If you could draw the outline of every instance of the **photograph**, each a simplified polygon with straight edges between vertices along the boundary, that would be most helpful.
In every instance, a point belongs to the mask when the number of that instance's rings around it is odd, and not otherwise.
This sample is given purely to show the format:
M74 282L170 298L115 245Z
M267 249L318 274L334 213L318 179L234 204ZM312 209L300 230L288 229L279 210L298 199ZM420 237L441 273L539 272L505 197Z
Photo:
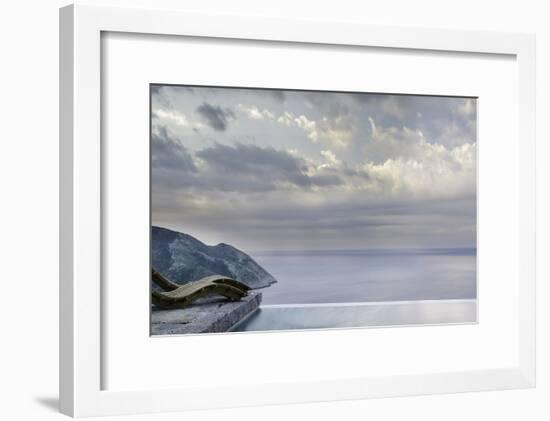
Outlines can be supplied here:
M469 97L333 91L157 84L149 84L150 118L150 261L151 283L150 335L389 327L477 323L477 98Z

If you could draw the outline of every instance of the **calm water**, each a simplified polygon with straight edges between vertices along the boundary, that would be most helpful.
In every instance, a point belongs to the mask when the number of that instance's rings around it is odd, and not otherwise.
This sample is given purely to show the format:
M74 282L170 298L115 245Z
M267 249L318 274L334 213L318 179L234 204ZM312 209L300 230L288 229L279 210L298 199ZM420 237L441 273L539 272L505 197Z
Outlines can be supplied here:
M261 290L263 295L262 305L279 304L301 304L423 300L460 299L476 299L476 249L426 249L422 250L360 250L338 251L284 252L267 252L252 254L254 259L277 279L279 282Z
M278 283L261 290L263 297L261 308L234 327L232 331L253 331L415 325L470 323L477 321L476 278L476 249L438 249L434 250L334 251L312 252L268 252L252 254L256 261L278 279Z
M339 328L411 325L453 324L470 323L477 321L477 307L476 300L437 300L435 301L417 301L374 303L369 303L346 305L338 304L332 305L288 306L290 307L268 306L262 307L245 320L233 327L231 331L258 331L277 330Z

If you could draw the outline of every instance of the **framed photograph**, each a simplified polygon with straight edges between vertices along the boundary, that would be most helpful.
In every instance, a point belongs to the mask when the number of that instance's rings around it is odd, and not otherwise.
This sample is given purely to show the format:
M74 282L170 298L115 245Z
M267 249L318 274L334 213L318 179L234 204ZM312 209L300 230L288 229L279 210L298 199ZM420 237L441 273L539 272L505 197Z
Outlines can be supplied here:
M384 27L371 25L238 16L200 15L186 12L75 5L61 9L61 155L60 410L71 416L89 416L533 387L535 368L535 322L534 35Z
M151 84L150 88L151 110L151 191L152 335L290 330L431 324L473 323L477 321L476 263L476 192L477 98L395 94Z

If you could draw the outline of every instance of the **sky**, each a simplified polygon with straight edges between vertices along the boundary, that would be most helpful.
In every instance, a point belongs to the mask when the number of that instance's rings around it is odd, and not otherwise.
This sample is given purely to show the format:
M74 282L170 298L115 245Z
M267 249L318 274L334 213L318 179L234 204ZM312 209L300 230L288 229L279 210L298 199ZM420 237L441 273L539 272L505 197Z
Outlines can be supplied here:
M151 195L153 224L188 233L208 244L228 243L245 251L281 250L476 247L476 99L468 98L355 93L151 85Z

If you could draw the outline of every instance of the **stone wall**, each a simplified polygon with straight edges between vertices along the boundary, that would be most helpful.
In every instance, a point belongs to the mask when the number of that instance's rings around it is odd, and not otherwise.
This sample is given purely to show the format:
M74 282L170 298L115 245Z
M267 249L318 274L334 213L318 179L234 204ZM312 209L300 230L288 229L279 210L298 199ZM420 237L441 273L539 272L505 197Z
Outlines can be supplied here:
M231 302L224 298L216 298L208 300L203 300L183 309L174 309L170 310L153 308L151 318L151 335L158 335L185 334L207 333L226 332L233 326L256 310L260 304L262 296L261 292L250 291L248 295L239 301Z

